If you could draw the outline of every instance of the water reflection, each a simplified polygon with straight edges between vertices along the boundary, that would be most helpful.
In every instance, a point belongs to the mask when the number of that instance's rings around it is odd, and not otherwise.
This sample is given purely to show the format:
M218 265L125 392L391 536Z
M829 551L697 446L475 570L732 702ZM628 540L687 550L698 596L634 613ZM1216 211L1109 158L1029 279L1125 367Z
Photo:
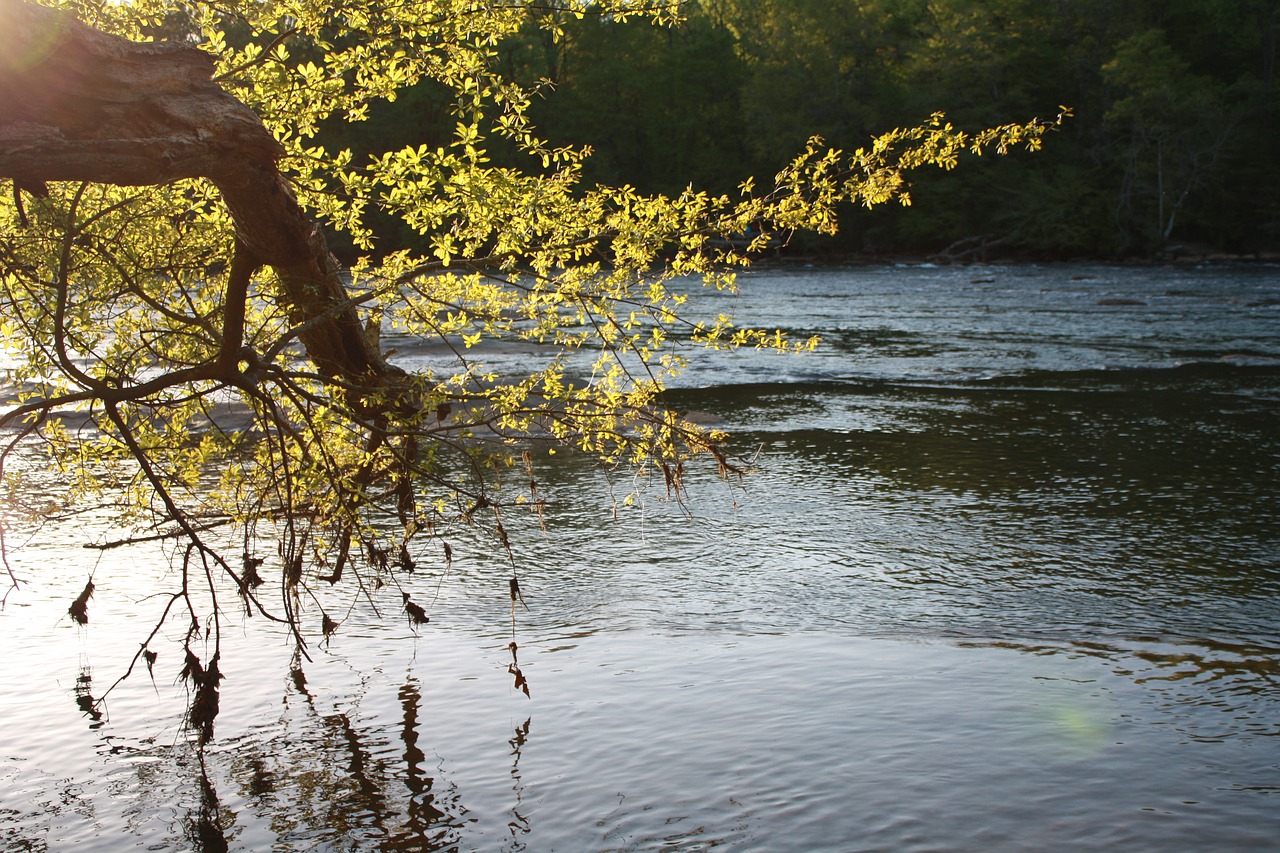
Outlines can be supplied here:
M82 663L79 674L77 675L73 692L76 704L80 710L90 721L90 728L100 728L104 721L104 714L99 708L98 700L94 698L92 691L92 668L86 663Z
M230 848L224 831L225 827L234 824L235 816L233 812L224 813L215 788L206 767L203 752L198 754L198 774L199 796L198 805L194 813L187 819L188 837L193 849L199 853L226 853Z
M529 835L531 828L529 817L522 813L525 789L523 778L520 769L520 758L529 736L532 719L531 716L516 728L514 736L510 741L512 761L511 772L515 800L510 812L511 818L508 824L511 838L508 849L514 853L527 849L523 836Z
M289 694L301 701L302 718L285 717L286 728L297 732L293 737L250 735L234 743L232 773L249 808L281 838L348 849L436 851L458 849L465 813L457 788L429 766L427 754L419 742L423 735L422 698L417 681L409 678L397 692L401 714L398 750L344 711L323 712L309 687L300 659L295 658L289 674Z
M398 831L392 835L383 849L433 851L444 850L458 841L458 824L450 825L450 813L439 807L444 806L458 810L458 792L446 784L444 791L439 794L434 790L437 781L426 773L426 754L418 747L421 695L415 682L411 680L400 688L399 696L404 714L402 733L406 771L404 779L409 795L406 819Z

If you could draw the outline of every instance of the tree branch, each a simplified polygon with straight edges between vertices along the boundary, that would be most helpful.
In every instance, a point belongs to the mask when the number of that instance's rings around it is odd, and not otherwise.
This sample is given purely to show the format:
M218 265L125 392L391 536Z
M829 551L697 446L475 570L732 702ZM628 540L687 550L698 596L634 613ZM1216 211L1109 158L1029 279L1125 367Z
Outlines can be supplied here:
M300 323L307 323L299 337L322 375L368 390L400 385L405 373L387 364L364 330L320 229L301 207L276 163L283 150L256 114L213 82L214 59L199 50L181 44L132 42L88 27L67 14L17 0L0 0L0 77L0 175L28 188L52 181L83 181L129 186L158 185L182 179L206 178L218 187L234 221L237 241L225 314L224 342L236 339L244 318L241 290L247 286L247 259L274 268L281 298ZM234 366L240 347L224 346L218 364Z

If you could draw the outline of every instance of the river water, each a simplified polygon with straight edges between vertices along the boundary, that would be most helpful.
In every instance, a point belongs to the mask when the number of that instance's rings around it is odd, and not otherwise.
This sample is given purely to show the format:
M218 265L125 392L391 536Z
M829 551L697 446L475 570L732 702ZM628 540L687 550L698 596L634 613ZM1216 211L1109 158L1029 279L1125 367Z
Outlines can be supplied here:
M693 471L686 503L564 453L544 459L545 533L533 518L510 522L527 609L517 612L516 638L531 697L515 689L507 669L512 628L505 566L484 542L458 539L452 569L423 568L411 579L416 599L431 601L431 623L418 629L357 607L330 642L297 657L285 633L246 619L225 640L222 715L202 762L183 733L174 652L120 685L98 711L86 709L123 671L160 605L145 596L172 571L167 553L85 551L82 540L111 538L92 517L30 533L7 530L11 566L28 581L0 611L0 847L7 850L696 851L1274 850L1280 826L1280 267L1130 268L1076 265L760 270L745 278L741 295L697 294L694 306L825 341L813 355L694 353L669 403L729 429L754 470L741 484ZM88 627L73 626L65 611L92 571L97 588ZM517 368L525 356L514 350L490 355ZM639 486L636 505L613 502Z

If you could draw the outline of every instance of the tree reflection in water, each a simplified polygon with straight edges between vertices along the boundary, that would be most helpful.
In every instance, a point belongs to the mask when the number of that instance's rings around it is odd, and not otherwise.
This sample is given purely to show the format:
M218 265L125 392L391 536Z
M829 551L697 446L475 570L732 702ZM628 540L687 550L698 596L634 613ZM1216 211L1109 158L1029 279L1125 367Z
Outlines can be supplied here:
M225 853L233 849L314 850L410 850L427 853L463 849L469 841L465 832L484 834L476 815L463 805L459 787L443 773L443 758L431 748L422 684L410 674L396 692L396 716L384 722L375 707L368 719L356 713L356 701L343 711L309 684L302 655L295 652L279 693L280 713L269 712L236 734L225 733L203 746L196 739L149 735L136 738L111 730L103 707L95 699L91 666L84 662L67 693L97 736L97 748L116 768L98 779L99 793L73 787L57 802L48 802L46 815L27 815L35 834L27 836L22 826L0 826L0 847L17 842L20 849L42 849L41 832L54 838L71 818L92 816L94 795L133 802L117 825L108 814L90 818L91 849L111 849L120 834L146 840L151 849L182 849L200 853ZM520 762L530 732L531 716L508 737L512 800L507 810L505 850L525 851L531 829Z
M511 772L515 802L511 810L512 817L508 824L512 843L511 850L515 853L525 850L526 846L521 836L526 835L530 832L530 823L528 817L522 813L524 785L519 766L522 750L527 741L531 724L531 716L516 728L514 736L509 742L512 748L512 765Z
M418 730L421 696L417 683L411 678L401 688L398 694L404 714L402 732L404 748L403 756L406 767L405 784L410 795L405 822L385 847L390 850L444 850L457 841L458 824L450 825L448 813L436 806L435 780L425 772L425 755L418 745L419 734ZM456 790L448 790L442 804L458 807Z
M285 692L283 715L258 733L271 732L265 739L252 732L241 738L211 743L207 749L211 763L222 757L246 809L240 820L219 805L216 789L202 759L198 771L202 797L186 820L190 844L201 853L227 850L227 838L252 845L254 833L264 833L275 850L338 849L342 850L431 851L456 850L461 843L464 811L457 788L430 769L428 755L421 746L423 720L422 697L418 683L412 677L397 691L401 710L398 745L378 736L378 727L360 727L343 711L324 712L309 686L300 656L294 655Z
M92 669L87 663L82 661L73 692L77 706L85 716L90 719L89 728L94 729L101 728L104 721L104 713L100 706L99 700L94 697L92 691L93 676Z
M200 795L197 806L187 818L187 833L193 849L199 853L227 853L229 846L223 827L223 813L216 789L209 776L202 748L198 754L198 766ZM234 815L229 814L227 817L234 819Z

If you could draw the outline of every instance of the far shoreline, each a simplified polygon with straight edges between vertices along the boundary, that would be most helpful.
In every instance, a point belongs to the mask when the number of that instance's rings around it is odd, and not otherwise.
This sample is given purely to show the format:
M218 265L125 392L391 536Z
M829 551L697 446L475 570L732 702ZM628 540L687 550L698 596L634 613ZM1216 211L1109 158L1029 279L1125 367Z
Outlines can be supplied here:
M1130 267L1190 266L1202 264L1257 265L1280 264L1280 251L1249 253L1171 251L1148 256L1070 256L1036 255L1004 255L988 259L954 258L936 254L876 254L825 252L781 253L751 258L751 268L807 266L916 266L955 267L989 267L1045 264L1125 266Z

